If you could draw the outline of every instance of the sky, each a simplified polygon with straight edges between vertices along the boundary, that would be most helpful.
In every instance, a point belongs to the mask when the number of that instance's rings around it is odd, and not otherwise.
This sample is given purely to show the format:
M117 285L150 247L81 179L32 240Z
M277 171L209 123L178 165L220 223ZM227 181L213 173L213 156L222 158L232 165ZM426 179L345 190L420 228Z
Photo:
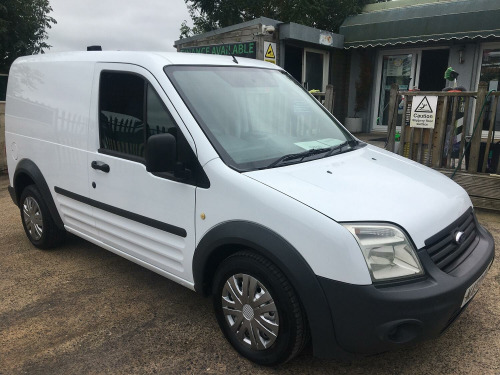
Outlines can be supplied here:
M49 0L53 11L50 15L58 21L48 32L48 44L52 46L47 52L56 52L84 50L90 45L101 45L104 50L138 50L161 51L175 51L174 41L179 39L180 31L180 26L183 20L188 20L188 25L192 25L184 0L137 0L133 1L113 0L87 0L83 1L59 0Z

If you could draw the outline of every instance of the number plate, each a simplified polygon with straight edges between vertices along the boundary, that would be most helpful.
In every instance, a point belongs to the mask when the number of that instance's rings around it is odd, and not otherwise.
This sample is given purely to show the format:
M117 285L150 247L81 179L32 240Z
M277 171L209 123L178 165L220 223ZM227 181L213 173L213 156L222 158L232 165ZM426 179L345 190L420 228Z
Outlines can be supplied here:
M472 299L479 289L480 286L490 268L492 263L490 263L490 264L479 278L466 290L462 303L461 307L462 307L466 304Z

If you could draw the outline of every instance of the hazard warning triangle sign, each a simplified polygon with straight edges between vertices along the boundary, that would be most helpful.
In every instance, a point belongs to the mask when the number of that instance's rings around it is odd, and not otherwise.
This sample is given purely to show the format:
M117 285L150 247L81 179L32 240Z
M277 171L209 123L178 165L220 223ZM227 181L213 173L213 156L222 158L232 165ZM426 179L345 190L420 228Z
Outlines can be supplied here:
M409 118L410 122L410 127L415 128L423 128L432 129L435 127L438 96L420 96L414 96L411 105L411 110Z
M420 103L417 107L414 112L427 113L433 113L433 111L429 102L426 95L424 97Z
M265 57L271 59L275 59L275 54L271 43L269 43L267 50L265 54Z

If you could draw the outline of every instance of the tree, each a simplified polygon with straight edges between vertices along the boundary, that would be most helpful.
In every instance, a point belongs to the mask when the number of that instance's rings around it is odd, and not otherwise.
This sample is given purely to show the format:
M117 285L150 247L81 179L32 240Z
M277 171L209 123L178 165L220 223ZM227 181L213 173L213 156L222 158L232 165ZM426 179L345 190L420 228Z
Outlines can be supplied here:
M52 24L57 24L56 20L48 14L53 10L49 4L49 0L2 0L0 7L0 72L7 73L10 66L15 59L20 56L41 53L51 47L46 43L47 37L47 29L50 29Z
M251 20L262 16L286 22L294 22L313 27L330 31L337 32L344 19L348 16L360 13L364 5L374 2L373 0L185 0L187 6L194 25L193 28L189 28L184 21L181 27L181 38Z

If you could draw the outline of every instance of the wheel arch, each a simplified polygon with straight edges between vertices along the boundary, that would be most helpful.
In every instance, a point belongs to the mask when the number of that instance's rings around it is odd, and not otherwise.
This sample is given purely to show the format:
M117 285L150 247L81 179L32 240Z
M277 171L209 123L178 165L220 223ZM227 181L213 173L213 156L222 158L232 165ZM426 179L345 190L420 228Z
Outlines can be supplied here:
M29 185L35 184L43 198L56 225L60 229L64 229L64 225L54 202L52 195L45 179L41 171L33 161L29 159L22 159L17 165L13 179L13 190L12 197L15 203L19 206L20 204L19 200L24 189Z
M229 221L220 224L208 231L200 241L195 251L193 259L193 270L194 286L196 291L206 296L210 294L211 286L218 264L228 256L243 249L255 252L265 257L275 264L286 276L295 290L304 308L310 329L314 352L316 357L332 357L332 352L341 356L345 357L346 353L339 347L336 341L331 311L325 295L316 275L304 258L287 240L268 228L256 223L244 221Z

